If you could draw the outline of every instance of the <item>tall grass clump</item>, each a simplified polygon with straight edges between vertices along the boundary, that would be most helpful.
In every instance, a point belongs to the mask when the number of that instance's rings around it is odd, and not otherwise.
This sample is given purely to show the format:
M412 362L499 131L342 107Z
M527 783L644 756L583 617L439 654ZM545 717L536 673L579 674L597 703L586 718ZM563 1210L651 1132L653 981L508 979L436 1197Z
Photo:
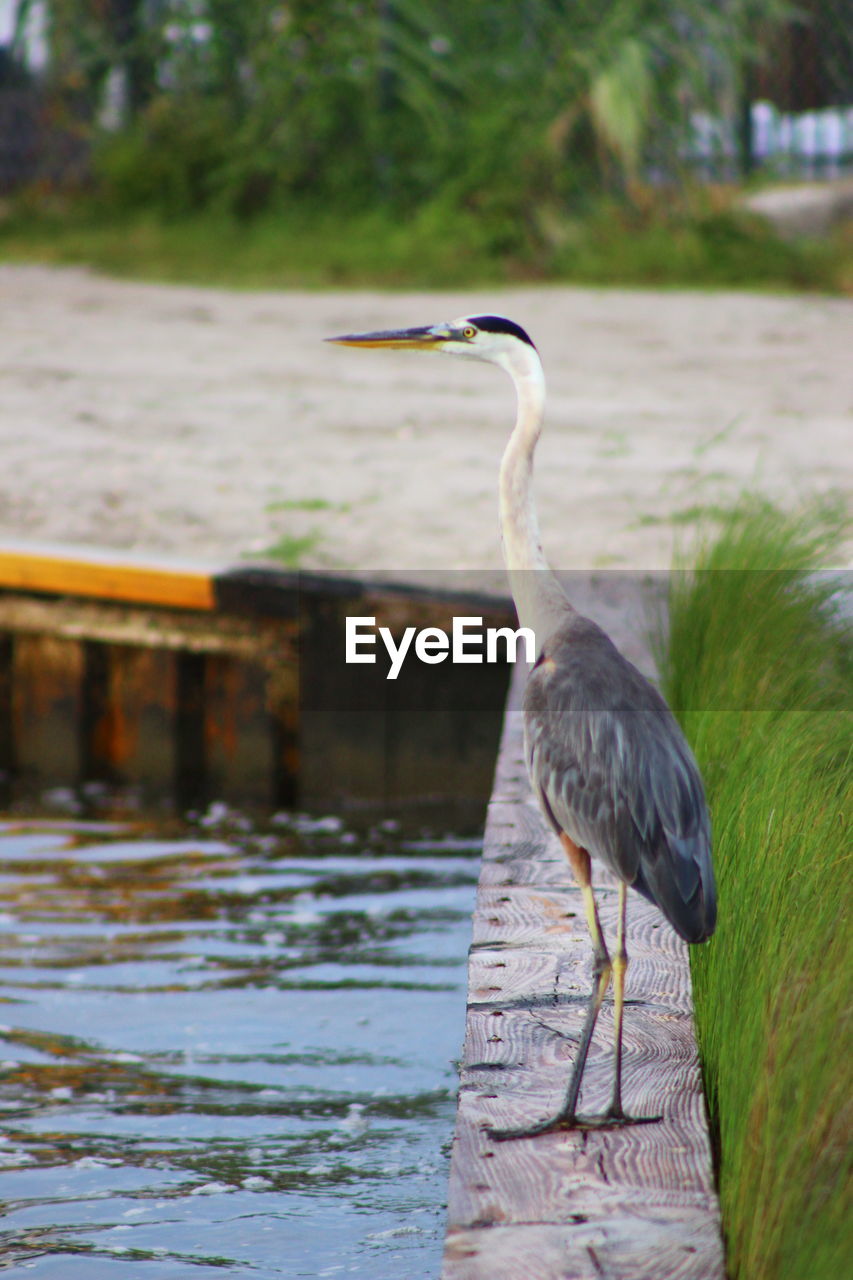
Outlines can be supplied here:
M844 618L843 579L816 573L830 562L844 523L837 508L792 519L763 504L736 509L692 572L673 575L668 648L662 659L665 691L695 748L706 782L713 822L720 907L717 934L692 956L696 1018L716 1151L731 1280L836 1280L848 1270L852 1242L844 1221L850 1174L851 1043L849 1017L851 845L845 823L850 811L851 649L849 610Z

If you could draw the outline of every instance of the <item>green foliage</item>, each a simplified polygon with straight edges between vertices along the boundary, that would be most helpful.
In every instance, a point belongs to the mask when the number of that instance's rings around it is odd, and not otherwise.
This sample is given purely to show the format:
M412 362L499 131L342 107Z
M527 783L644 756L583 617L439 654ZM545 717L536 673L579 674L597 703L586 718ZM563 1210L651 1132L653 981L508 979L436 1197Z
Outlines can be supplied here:
M853 286L853 242L839 238L823 242L784 244L758 222L737 214L676 212L658 207L631 213L613 203L590 208L586 214L570 219L543 215L534 227L520 221L496 198L481 209L459 209L442 200L429 203L407 217L380 208L347 215L300 206L245 222L221 211L202 211L192 216L171 216L171 180L180 189L181 178L162 160L159 214L106 213L100 205L63 207L48 215L41 200L20 199L0 221L0 258L86 264L115 275L250 288L333 287L352 285L437 288L535 280L568 281L593 284L798 289L844 292Z
M123 212L149 208L169 218L204 209L216 195L215 176L226 161L230 146L228 116L223 104L204 103L191 96L174 95L155 99L124 132L100 137L94 156L94 162L102 184L96 207Z
M636 179L644 162L675 172L691 110L703 107L718 113L733 98L742 67L756 54L751 31L788 10L785 0L734 0L722 7L691 0L492 0L485 6L438 0L214 0L188 6L184 0L128 0L94 7L89 0L47 0L56 85L95 132L108 75L119 70L126 86L124 121L118 136L96 151L96 174L103 196L121 208L144 205L174 214L211 206L245 217L306 201L350 215L378 205L405 212L436 200L500 223L533 222L543 200L569 205L592 187L618 192Z
M741 287L801 288L845 292L853 282L852 246L842 239L791 243L778 238L763 221L732 207L715 208L704 199L692 209L671 192L669 205L662 199L634 209L612 202L600 205L590 215L559 224L549 270L557 277L592 283L674 285L689 284Z
M852 648L849 624L839 613L839 580L813 572L830 559L844 521L835 507L791 519L758 502L731 514L718 540L704 550L696 571L673 578L668 648L662 663L665 689L696 750L704 774L713 820L720 905L718 931L711 943L692 953L697 1024L718 1159L719 1180L731 1280L832 1280L845 1273L851 1240L845 1221L845 1180L849 1178L850 1023L848 1002L850 883L850 765Z
M757 222L695 195L681 161L692 112L730 113L744 70L760 53L758 36L788 13L788 0L733 0L722 7L691 0L493 0L487 5L462 5L445 0L257 0L121 0L102 6L87 0L47 0L55 103L93 143L93 188L72 217L51 230L11 217L0 230L6 253L27 255L38 241L58 261L88 260L108 270L166 278L252 285L374 284L432 286L538 279L627 284L707 284L845 290L853 280L850 243L784 244ZM123 83L123 98L104 115L105 91Z
M602 142L609 147L622 164L626 173L634 179L638 175L644 139L647 132L654 85L649 47L634 37L629 37L614 50L611 62L600 69L590 85L590 108L593 125Z
M727 285L843 291L853 284L852 243L784 244L761 224L690 188L679 159L693 110L723 111L736 99L738 77L759 50L755 33L787 12L787 0L734 0L721 8L696 0L491 0L490 5L460 5L443 0L212 0L188 6L184 0L124 0L98 7L85 0L47 0L56 96L93 140L94 187L69 218L41 226L31 219L42 195L0 227L1 246L13 257L36 249L60 261L87 261L117 273L250 285L449 285L537 279L645 285ZM118 75L125 87L123 108L104 124L104 93ZM640 179L657 174L653 188Z

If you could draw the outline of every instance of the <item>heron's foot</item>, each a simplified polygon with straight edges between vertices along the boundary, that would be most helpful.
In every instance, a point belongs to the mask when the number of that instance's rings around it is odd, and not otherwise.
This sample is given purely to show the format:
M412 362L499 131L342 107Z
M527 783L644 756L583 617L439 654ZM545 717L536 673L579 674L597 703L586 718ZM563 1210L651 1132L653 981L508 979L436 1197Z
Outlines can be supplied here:
M568 1118L557 1116L536 1123L528 1127L513 1129L497 1129L490 1127L486 1127L485 1132L487 1136L496 1141L504 1141L538 1136L543 1133L574 1127Z
M642 1116L634 1116L626 1114L620 1109L610 1108L602 1115L576 1116L574 1127L582 1130L611 1129L638 1125L658 1123L664 1118L660 1115Z
M660 1115L648 1116L631 1116L626 1114L621 1110L612 1107L600 1115L561 1114L520 1129L495 1129L490 1127L485 1130L486 1134L495 1141L504 1141L537 1136L542 1133L560 1131L588 1131L613 1129L643 1124L658 1123L664 1118Z

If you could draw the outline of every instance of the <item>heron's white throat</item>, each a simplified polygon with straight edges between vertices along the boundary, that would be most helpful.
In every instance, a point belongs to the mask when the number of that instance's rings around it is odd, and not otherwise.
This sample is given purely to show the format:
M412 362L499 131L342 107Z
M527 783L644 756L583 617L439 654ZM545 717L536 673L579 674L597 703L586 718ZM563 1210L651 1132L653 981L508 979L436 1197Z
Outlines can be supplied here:
M514 429L505 449L500 468L499 501L503 553L520 624L535 631L538 650L573 610L552 572L544 555L532 486L534 452L542 431L546 397L544 371L536 350L525 344L513 343L511 348L502 350L495 360L511 377L517 393L517 415Z

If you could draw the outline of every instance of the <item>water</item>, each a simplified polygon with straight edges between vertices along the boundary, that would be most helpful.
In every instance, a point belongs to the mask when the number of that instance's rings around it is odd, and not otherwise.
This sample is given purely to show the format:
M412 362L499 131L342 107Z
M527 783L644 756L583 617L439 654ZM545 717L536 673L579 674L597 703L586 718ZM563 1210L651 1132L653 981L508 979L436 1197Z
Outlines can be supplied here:
M473 840L404 841L380 830L361 838L336 823L286 823L263 833L226 823L166 833L70 822L50 827L0 821L0 1120L0 1193L6 1209L0 1232L4 1261L43 1278L105 1280L363 1276L373 1280L421 1280L439 1272L458 1056L463 1034L466 955L479 849Z

